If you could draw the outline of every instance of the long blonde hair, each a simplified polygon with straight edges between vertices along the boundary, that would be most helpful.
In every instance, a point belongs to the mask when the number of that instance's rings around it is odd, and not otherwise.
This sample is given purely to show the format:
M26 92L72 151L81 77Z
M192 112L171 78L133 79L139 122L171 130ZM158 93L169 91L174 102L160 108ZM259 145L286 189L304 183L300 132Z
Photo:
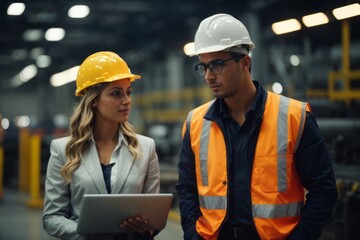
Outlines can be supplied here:
M94 114L92 106L93 101L99 97L101 93L108 84L109 83L103 83L92 87L89 87L82 97L79 103L75 106L73 114L70 121L70 139L66 146L66 154L67 160L65 164L61 169L61 174L68 185L72 180L72 173L80 166L82 154L88 150L94 125ZM134 127L129 122L119 123L119 128L123 133L129 144L129 150L133 155L134 160L140 156L139 144Z

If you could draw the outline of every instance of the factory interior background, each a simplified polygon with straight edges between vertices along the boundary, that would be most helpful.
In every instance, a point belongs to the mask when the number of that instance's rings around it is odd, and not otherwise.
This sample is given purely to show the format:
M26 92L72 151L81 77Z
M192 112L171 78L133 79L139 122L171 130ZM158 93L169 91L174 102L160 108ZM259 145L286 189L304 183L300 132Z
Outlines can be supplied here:
M18 2L4 0L0 2L0 113L2 117L0 123L4 131L3 140L0 136L0 239L21 239L20 230L11 230L10 224L21 224L29 239L52 239L44 234L40 225L34 225L29 222L40 223L46 168L50 156L49 147L51 140L67 135L70 114L78 99L75 95L75 78L78 67L87 56L98 51L113 51L120 55L128 64L132 72L141 75L141 79L133 83L132 107L130 121L139 133L155 138L161 169L161 191L175 193L172 209L175 213L161 238L182 239L174 185L178 179L177 166L181 144L181 128L189 110L214 98L204 80L195 73L194 66L198 61L198 57L189 57L184 51L184 46L192 42L197 28L201 20L215 13L229 13L245 24L256 47L251 53L253 79L261 82L268 90L310 103L332 159L339 192L339 200L333 214L333 219L322 235L323 240L356 239L360 232L360 97L360 6L358 1L346 0L302 0L242 0L175 1L153 0L104 0L100 1L78 0L37 0ZM295 29L281 32L273 25L286 20L295 21ZM320 12L320 21L305 18ZM345 17L336 14L346 6ZM15 210L21 208L17 218Z

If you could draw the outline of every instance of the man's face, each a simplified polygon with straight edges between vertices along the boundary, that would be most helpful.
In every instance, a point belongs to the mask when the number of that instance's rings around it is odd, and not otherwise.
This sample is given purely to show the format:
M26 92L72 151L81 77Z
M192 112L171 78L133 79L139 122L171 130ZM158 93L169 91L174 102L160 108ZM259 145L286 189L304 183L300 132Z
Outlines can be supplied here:
M233 96L240 91L242 81L244 80L244 75L242 71L241 64L241 60L236 62L228 52L214 52L212 53L208 53L200 54L199 57L200 63L202 64L202 68L206 69L204 73L204 78L208 84L213 93L216 98L229 98Z

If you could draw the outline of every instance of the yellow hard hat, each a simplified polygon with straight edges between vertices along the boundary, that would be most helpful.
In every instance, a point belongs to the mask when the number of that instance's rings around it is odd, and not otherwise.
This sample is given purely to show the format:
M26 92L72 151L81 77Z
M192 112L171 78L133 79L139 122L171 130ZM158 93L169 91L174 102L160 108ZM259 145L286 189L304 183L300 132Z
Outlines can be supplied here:
M110 82L123 79L130 79L131 82L137 79L141 78L141 76L132 74L127 64L120 56L113 52L107 51L101 51L93 54L86 58L81 65L78 72L76 82L76 90L75 95L79 96L83 95L83 90L91 86L101 83L106 82Z

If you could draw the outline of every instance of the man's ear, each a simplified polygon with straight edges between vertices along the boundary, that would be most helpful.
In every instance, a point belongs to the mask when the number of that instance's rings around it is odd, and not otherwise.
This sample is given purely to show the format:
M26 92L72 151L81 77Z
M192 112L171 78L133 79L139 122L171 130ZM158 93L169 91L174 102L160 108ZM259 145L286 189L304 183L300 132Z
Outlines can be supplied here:
M248 70L250 69L251 61L250 57L248 56L246 56L241 59L243 67L248 69Z

